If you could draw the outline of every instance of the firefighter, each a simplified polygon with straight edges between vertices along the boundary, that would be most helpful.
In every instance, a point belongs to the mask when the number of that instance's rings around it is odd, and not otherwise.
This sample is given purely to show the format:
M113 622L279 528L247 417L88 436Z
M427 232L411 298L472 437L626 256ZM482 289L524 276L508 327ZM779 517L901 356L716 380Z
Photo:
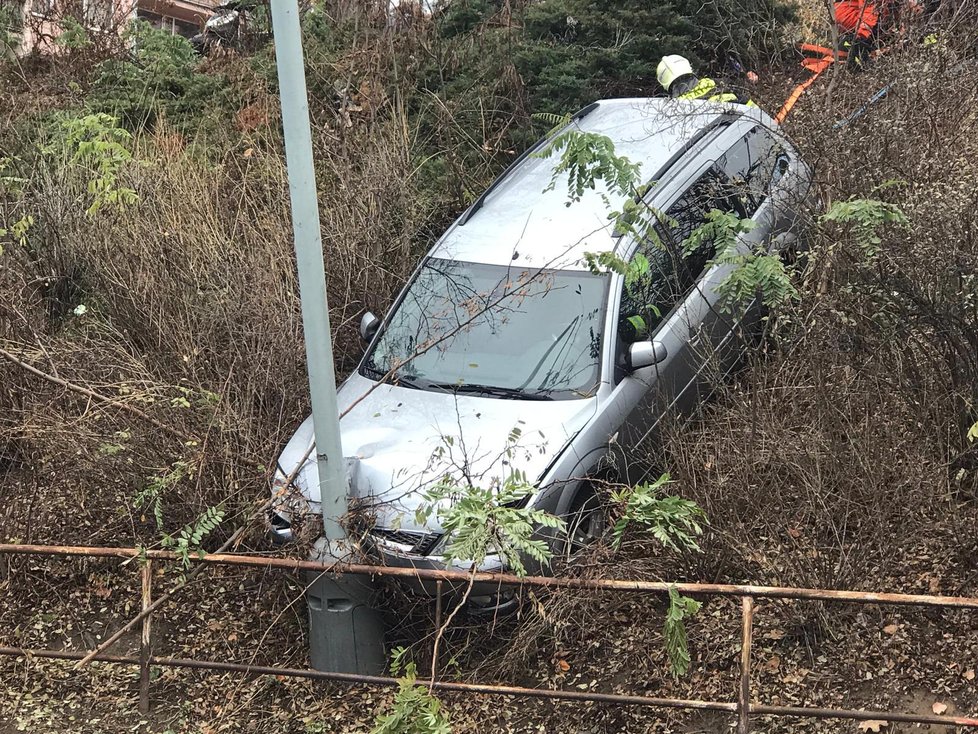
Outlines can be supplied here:
M702 99L719 103L737 103L756 106L747 96L719 89L717 83L711 78L700 78L696 76L689 61L684 57L677 55L668 55L663 57L657 68L657 79L660 84L673 99L693 100Z
M935 10L938 4L933 0L929 0L926 5L916 0L838 0L834 3L835 21L839 34L840 48L848 53L850 68L857 69L863 66L874 50L878 48L885 32L895 29L899 30L907 20Z

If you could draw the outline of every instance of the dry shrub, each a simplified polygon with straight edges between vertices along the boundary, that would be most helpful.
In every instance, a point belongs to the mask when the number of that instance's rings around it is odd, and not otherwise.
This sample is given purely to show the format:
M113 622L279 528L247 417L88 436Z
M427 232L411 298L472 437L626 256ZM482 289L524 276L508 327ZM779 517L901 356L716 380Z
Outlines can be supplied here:
M36 220L25 247L9 243L0 280L0 334L4 348L46 371L147 412L165 424L199 439L191 446L125 413L85 400L4 362L0 438L9 474L3 484L11 520L8 533L24 537L30 514L19 500L26 494L39 495L50 512L30 523L32 537L62 541L73 535L58 519L79 494L98 498L90 521L107 527L78 540L118 543L118 532L138 536L153 525L152 517L130 516L133 496L153 477L173 475L174 462L183 462L191 469L167 494L167 525L170 530L219 501L242 513L267 488L268 466L307 410L301 328L285 169L276 140L254 133L213 163L179 135L162 128L133 142L136 161L123 171L118 182L137 191L139 202L122 208L105 206L94 216L87 215L89 173L58 153L21 166L27 174L23 195L3 208L3 222L29 212ZM349 370L361 352L355 324L366 306L382 312L416 259L414 233L424 223L430 209L412 186L412 129L397 109L369 124L318 126L316 140L323 236L338 372Z

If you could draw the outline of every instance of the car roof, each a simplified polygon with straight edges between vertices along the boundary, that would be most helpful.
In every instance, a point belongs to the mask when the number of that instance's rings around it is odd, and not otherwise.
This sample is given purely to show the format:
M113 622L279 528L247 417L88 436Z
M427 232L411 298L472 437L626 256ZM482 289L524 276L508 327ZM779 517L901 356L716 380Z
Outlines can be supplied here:
M594 190L586 190L580 201L567 206L569 189L566 174L559 175L551 191L546 191L561 156L556 154L546 158L529 155L517 160L443 236L429 255L456 260L504 265L580 269L585 252L612 251L617 244L608 220L609 212L621 209L625 197L610 194L601 181ZM705 130L712 127L724 116L744 108L739 105L723 105L707 102L687 102L666 98L604 99L582 110L570 125L574 128L608 136L614 143L616 152L641 165L640 180L648 181Z

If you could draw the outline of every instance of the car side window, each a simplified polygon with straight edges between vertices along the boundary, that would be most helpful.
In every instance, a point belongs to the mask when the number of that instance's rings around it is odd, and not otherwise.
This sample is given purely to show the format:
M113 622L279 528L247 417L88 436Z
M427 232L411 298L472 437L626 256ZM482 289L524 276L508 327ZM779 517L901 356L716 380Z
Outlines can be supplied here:
M739 140L722 156L718 159L717 164L729 178L732 188L732 193L744 204L740 215L746 218L754 215L769 195L772 189L788 169L789 160L783 145L764 127L755 127Z
M730 181L719 167L715 166L705 173L670 206L666 213L665 222L656 226L657 241L650 240L640 244L633 259L633 264L640 255L648 262L648 270L639 276L633 276L624 286L619 312L619 340L624 345L650 338L663 320L685 297L706 268L707 263L716 255L712 242L705 242L692 252L685 254L683 245L693 232L706 221L706 214L715 209L727 212L736 210L739 204L730 194Z

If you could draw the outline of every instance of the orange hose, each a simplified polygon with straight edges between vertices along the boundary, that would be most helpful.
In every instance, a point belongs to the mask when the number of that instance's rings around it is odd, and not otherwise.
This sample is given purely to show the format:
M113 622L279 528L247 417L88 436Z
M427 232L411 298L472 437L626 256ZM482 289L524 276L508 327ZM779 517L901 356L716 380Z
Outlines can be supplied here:
M775 121L780 125L790 112L792 108L808 87L810 87L831 64L831 58L823 67L814 72L809 79L795 87L791 94L787 99L781 109L775 117Z
M840 50L836 52L829 48L807 43L801 43L799 47L803 53L816 54L815 58L810 56L803 59L802 66L812 72L812 77L795 87L774 119L778 124L782 123L802 95L818 78L827 69L835 62L837 53L839 61L846 59L849 54L845 51ZM890 51L892 46L875 49L869 57L876 59Z

